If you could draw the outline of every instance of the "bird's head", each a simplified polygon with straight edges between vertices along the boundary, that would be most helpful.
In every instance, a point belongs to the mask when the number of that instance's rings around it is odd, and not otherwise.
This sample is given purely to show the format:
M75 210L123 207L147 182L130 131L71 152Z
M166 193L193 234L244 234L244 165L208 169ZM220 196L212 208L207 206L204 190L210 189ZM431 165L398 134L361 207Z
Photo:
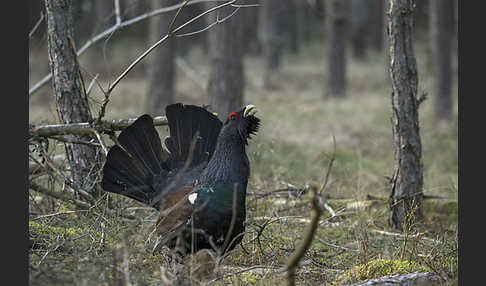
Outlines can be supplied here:
M253 115L258 111L254 105L247 105L240 110L235 112L230 113L226 121L223 126L221 133L231 136L236 136L236 138L240 138L244 141L246 145L248 144L247 140L252 137L250 135L254 134L258 131L260 124L260 119Z

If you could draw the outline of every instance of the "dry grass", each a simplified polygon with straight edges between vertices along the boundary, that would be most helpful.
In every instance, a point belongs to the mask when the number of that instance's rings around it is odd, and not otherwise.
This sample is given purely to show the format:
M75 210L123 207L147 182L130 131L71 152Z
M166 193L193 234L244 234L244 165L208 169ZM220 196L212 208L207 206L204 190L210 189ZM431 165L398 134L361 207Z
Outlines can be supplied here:
M426 212L427 220L417 227L424 237L396 237L375 233L374 229L387 230L388 211L384 202L363 210L351 210L346 202L364 199L368 194L387 198L389 191L386 176L392 175L393 155L391 123L390 90L384 70L384 60L379 54L371 54L367 63L349 61L348 97L340 99L322 97L326 75L325 50L317 43L304 46L301 55L285 55L278 89L269 91L262 88L263 67L261 58L248 57L245 62L246 81L245 102L257 105L263 125L261 131L251 143L248 152L252 167L248 199L248 223L244 240L223 262L217 273L207 279L211 285L280 285L284 275L277 271L291 255L299 241L306 224L295 220L262 220L261 217L290 216L304 218L310 216L306 193L283 192L261 197L256 195L292 185L302 189L305 185L320 186L332 151L332 135L337 139L336 158L326 195L333 199L328 202L341 216L331 219L326 212L311 248L304 258L297 275L299 285L327 285L351 267L376 259L405 259L429 267L444 277L457 279L457 209L436 207ZM36 220L37 228L31 227L31 238L39 243L29 253L31 285L130 285L163 285L164 279L172 279L171 273L179 273L179 277L188 277L185 270L162 255L153 256L148 252L152 242L148 239L156 213L150 210L132 210L136 220L129 220L104 212L107 202L120 209L141 205L135 202L109 194L103 197L98 206L86 212L67 213ZM433 120L433 99L421 105L420 117L423 152L425 193L456 200L458 190L457 107L451 124L438 123ZM145 112L145 98L148 85L142 65L120 83L114 91L106 113L107 118L137 117ZM111 59L92 70L93 53L81 59L89 83L88 71L93 75L99 72L101 83L105 86L134 58L139 47L132 43L127 57L121 45L112 45ZM58 121L48 85L30 100L30 122L38 124ZM204 104L206 93L178 70L177 100L189 104ZM74 207L31 194L31 219L41 214L71 211ZM195 49L184 59L199 75L202 82L207 80L209 69L207 59L201 50ZM420 82L419 90L434 95L424 65L424 47L417 44ZM40 77L45 67L44 53L33 53L31 57L31 82ZM96 88L91 96L94 111L98 109L102 94ZM66 234L65 228L76 228L79 232ZM160 128L162 138L166 129Z

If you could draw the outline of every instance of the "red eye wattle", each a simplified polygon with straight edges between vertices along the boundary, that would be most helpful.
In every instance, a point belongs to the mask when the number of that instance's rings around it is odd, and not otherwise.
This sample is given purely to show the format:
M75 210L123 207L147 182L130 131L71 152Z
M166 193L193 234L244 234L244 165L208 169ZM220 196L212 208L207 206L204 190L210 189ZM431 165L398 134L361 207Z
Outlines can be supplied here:
M231 120L235 119L235 118L237 115L238 114L234 112L229 115L229 120Z

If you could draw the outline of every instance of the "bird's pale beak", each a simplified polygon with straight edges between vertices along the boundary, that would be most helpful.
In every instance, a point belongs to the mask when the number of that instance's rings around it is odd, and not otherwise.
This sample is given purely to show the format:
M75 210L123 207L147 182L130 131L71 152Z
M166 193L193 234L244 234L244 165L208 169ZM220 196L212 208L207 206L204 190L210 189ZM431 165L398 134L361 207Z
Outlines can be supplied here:
M252 115L256 114L258 110L257 110L255 105L250 105L252 104L248 105L247 105L244 110L244 117L247 117L248 115Z

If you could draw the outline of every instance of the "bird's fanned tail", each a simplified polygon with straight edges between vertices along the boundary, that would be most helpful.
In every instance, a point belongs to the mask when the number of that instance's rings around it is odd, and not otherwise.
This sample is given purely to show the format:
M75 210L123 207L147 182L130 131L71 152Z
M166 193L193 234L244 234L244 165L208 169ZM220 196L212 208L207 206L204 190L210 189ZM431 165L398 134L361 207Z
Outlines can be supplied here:
M153 119L148 115L142 115L135 122L120 133L118 140L121 146L115 145L109 150L103 172L102 188L106 191L123 195L152 206L158 208L160 202L164 200L178 187L196 178L204 165L208 162L214 151L216 140L222 125L218 118L203 108L189 105L173 104L166 107L166 115L168 120L170 136L164 141L169 153L162 146L160 138L153 124ZM189 168L185 169L183 174L177 175L183 168L189 157L191 160ZM191 154L191 143L197 134L198 137Z

